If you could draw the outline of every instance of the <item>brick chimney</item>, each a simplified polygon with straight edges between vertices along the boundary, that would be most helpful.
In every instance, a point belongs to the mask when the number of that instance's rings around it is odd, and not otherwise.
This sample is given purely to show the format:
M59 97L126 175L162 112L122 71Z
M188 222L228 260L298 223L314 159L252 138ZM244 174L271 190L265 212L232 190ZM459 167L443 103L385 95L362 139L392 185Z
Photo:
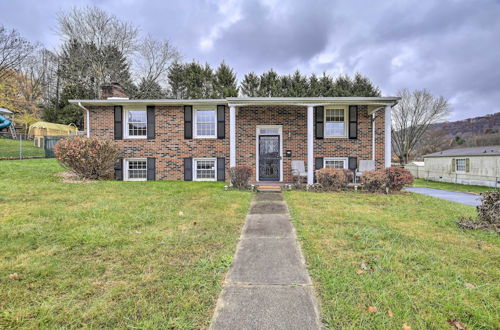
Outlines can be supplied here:
M125 92L122 86L118 83L110 83L112 84L103 85L101 86L100 95L100 99L119 98L124 98L128 99L128 95Z

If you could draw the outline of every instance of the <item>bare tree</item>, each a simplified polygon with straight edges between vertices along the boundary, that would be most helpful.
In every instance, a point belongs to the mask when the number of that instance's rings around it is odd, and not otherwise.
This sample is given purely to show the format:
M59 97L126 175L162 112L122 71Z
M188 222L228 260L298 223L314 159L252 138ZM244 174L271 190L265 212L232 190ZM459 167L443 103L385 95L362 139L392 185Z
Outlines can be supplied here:
M58 30L62 38L68 41L75 40L82 44L93 44L98 50L102 50L106 47L114 47L124 54L129 54L135 50L138 33L138 28L128 22L120 21L116 16L111 15L95 6L89 6L81 8L74 8L67 12L60 12L57 16L59 26Z
M30 43L20 36L16 30L7 31L3 26L0 26L0 80L14 70L18 68L23 61L32 51L33 47Z
M179 51L168 41L162 41L154 39L150 36L148 36L143 39L138 48L135 60L135 71L137 78L143 81L158 83L165 88L167 80L167 72L172 63L181 59Z
M449 106L447 101L443 96L435 97L427 90L416 90L412 92L407 89L402 89L397 93L401 98L398 104L394 107L392 127L393 127L392 134L393 148L401 164L406 164L410 158L414 149L431 124L443 120L447 115L449 111Z

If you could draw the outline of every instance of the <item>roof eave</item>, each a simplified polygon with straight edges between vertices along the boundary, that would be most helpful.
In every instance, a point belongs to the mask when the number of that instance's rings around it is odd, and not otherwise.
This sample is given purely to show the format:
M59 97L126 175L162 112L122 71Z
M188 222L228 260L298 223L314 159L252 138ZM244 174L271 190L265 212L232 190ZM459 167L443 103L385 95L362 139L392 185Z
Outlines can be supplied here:
M349 105L354 103L358 105L388 106L394 106L399 101L400 97L344 97L290 98L250 98L231 97L224 99L149 99L139 100L123 99L87 100L68 100L72 104L79 104L92 106L115 105L181 105L185 104L202 105L210 105L225 104L237 106L293 105L302 106L317 106L333 104Z

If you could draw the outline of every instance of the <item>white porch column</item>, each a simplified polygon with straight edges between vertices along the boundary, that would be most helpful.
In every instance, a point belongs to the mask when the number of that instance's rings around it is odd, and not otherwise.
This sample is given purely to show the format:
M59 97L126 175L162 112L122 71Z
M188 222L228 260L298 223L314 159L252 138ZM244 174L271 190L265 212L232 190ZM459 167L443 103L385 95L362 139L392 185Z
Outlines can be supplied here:
M307 109L307 184L311 186L314 182L314 111L312 106L308 106Z
M230 129L230 167L232 167L236 166L236 110L235 106L231 106L229 107L230 117L229 123Z
M389 104L385 108L385 167L391 167L392 145L391 137L392 119L392 108Z

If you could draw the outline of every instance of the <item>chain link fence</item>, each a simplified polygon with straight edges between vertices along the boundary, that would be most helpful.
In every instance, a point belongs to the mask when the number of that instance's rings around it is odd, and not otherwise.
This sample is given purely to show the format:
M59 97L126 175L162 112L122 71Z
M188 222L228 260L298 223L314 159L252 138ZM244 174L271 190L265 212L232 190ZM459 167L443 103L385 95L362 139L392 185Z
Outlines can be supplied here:
M500 188L500 175L489 175L491 176L473 174L469 172L470 173L465 173L447 172L427 170L422 166L417 167L408 168L412 174L415 178L419 178L431 181L446 182L451 183L469 185L475 185L492 187L497 189Z

